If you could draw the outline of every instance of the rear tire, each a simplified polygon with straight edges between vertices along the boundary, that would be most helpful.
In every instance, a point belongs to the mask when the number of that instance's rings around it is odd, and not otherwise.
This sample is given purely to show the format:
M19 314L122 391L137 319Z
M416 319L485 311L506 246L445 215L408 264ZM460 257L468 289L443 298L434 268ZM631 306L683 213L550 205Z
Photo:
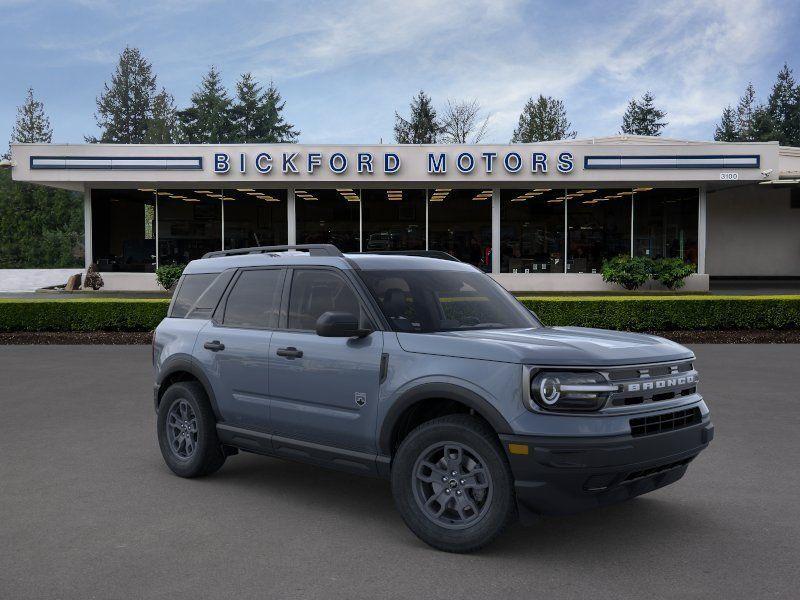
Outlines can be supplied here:
M226 457L216 433L216 420L203 387L198 382L179 382L172 385L165 391L159 404L157 427L158 440L162 455L168 467L178 476L189 478L204 476L216 472L224 463Z
M405 523L423 541L440 551L465 553L480 549L495 539L517 516L513 477L506 457L494 432L482 421L470 415L451 415L432 420L419 426L405 438L395 454L391 474L392 489L397 507Z

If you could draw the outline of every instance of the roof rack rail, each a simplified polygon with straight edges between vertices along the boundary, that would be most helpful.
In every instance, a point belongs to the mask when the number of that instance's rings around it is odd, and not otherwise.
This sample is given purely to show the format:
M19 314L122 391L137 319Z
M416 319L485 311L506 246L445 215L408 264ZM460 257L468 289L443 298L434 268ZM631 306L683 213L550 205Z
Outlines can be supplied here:
M383 251L366 251L361 253L364 254L393 255L399 255L423 257L433 258L458 262L462 262L458 258L446 252L437 250L405 250L389 251L385 250Z
M290 245L262 246L216 251L206 253L202 258L212 258L253 254L259 254L288 251L293 250L308 251L310 256L321 256L344 257L343 253L335 246L331 244L302 244L298 245Z

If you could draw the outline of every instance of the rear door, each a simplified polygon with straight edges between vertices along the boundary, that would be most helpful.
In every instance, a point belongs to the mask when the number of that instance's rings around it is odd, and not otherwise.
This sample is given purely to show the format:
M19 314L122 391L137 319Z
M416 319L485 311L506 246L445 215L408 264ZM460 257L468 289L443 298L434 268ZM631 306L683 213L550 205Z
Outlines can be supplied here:
M383 335L380 330L362 338L328 338L315 335L315 324L320 315L328 311L348 312L359 316L363 326L369 325L374 328L363 300L351 281L336 268L294 268L287 275L288 292L285 296L280 326L273 334L269 351L271 408L271 425L277 435L338 447L370 452L375 452L375 431Z
M265 431L269 429L269 384L268 355L270 340L278 319L279 305L285 270L278 268L244 269L238 272L226 296L217 308L213 318L199 333L194 355L201 364L214 389L219 409L225 423L235 426Z

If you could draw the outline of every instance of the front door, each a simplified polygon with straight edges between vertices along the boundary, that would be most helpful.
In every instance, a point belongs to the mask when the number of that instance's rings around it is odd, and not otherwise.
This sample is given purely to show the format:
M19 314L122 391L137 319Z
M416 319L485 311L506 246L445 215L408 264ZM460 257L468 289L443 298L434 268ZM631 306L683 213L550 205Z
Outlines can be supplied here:
M223 422L233 426L264 430L269 429L269 372L268 367L269 345L277 319L284 273L284 269L242 269L233 283L230 291L219 308L214 320L205 325L198 335L195 354L213 387Z
M315 335L315 324L320 315L328 311L348 312L359 316L364 326L370 324L364 307L351 283L337 269L297 268L287 277L291 277L286 314L282 316L283 325L272 334L269 354L271 410L271 426L277 435L323 444L367 452L375 452L375 430L383 335L379 330L363 338L328 338Z

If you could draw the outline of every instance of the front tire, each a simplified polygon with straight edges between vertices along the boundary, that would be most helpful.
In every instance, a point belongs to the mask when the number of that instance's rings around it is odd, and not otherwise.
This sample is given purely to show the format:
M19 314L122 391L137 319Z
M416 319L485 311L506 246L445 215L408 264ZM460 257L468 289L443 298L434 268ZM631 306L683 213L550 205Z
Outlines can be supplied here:
M512 473L494 432L481 420L469 415L450 415L424 423L411 432L403 441L396 453L391 472L392 489L399 512L407 525L420 539L435 548L449 552L472 552L490 543L517 517Z
M196 382L180 382L172 385L165 391L159 405L157 424L158 440L162 455L168 467L178 476L190 478L208 475L217 471L224 463L226 458L216 432L216 421L203 386Z

